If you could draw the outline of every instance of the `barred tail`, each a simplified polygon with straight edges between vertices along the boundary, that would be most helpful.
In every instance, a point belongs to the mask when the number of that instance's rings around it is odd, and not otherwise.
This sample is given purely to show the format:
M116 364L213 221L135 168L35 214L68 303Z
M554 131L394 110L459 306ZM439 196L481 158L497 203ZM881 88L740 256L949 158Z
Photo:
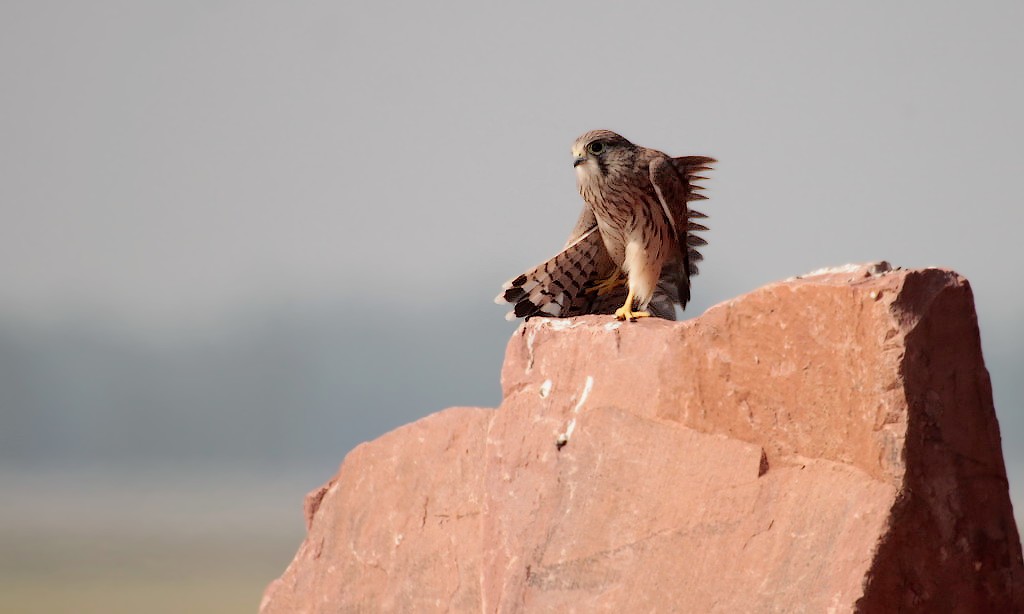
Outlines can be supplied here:
M687 201L704 200L708 198L699 192L705 188L695 182L708 178L697 174L712 170L712 165L718 161L714 158L703 156L684 156L671 159L683 177L687 187ZM683 249L687 251L689 269L686 273L690 276L698 274L698 267L697 263L704 259L696 248L706 245L707 241L691 233L698 231L708 231L707 227L692 220L708 217L703 213L687 207L686 240L686 245Z

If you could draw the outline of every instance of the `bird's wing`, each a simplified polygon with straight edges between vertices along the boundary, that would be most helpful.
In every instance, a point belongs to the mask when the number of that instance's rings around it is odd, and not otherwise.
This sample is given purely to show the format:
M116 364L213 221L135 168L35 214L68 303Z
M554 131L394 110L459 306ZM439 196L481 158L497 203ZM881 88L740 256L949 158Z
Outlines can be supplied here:
M705 240L694 233L708 228L692 219L707 217L703 214L688 208L689 201L706 199L697 190L702 189L693 182L704 177L697 176L697 172L711 169L710 164L715 161L711 158L694 156L671 159L660 155L651 161L649 167L650 179L677 239L679 251L675 258L666 263L662 275L663 281L667 277L675 282L679 302L685 309L690 297L690 276L698 274L697 262L703 259L697 248L707 244Z
M494 299L497 304L510 303L515 307L505 317L510 320L520 317L546 316L553 317L567 317L590 314L613 314L625 301L627 289L624 282L605 294L597 293L594 284L616 273L617 268L608 254L595 222L593 226L582 231L580 235L557 255L503 285L502 292ZM648 310L655 316L671 320L675 320L675 289L660 282Z
M596 225L584 232L555 256L503 285L501 294L494 301L499 304L505 302L513 304L514 308L506 317L511 320L517 317L545 316L562 317L592 312L583 310L588 300L588 289L601 270L603 264L609 259Z

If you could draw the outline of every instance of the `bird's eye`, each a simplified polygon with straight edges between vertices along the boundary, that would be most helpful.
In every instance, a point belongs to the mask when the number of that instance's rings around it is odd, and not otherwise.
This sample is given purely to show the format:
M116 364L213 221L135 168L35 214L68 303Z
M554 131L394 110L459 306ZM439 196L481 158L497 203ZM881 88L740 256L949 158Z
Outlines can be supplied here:
M605 149L604 143L600 142L595 142L588 145L587 149L591 154L595 155L599 155L603 153Z

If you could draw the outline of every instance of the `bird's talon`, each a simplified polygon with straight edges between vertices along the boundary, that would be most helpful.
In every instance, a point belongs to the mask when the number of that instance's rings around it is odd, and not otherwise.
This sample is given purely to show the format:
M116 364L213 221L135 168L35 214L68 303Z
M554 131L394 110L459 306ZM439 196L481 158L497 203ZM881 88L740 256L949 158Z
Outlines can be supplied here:
M614 289L623 282L621 274L613 274L613 275L596 283L587 289L587 293L595 293L599 296L603 296Z
M615 317L620 321L624 321L628 319L629 321L634 322L639 318L650 317L650 313L645 311L632 311L626 307L621 307L615 311Z

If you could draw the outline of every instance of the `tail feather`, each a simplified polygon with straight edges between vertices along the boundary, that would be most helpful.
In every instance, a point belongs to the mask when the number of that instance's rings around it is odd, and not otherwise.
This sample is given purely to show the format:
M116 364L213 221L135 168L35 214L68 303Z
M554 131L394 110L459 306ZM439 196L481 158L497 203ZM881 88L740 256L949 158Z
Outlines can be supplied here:
M690 202L708 199L699 192L705 188L695 182L708 179L703 173L712 170L712 166L718 160L704 156L685 156L673 158L674 165L683 177L687 187L686 199L688 203L686 209L685 238L680 237L682 253L679 268L668 271L667 277L674 278L677 284L677 294L681 305L685 308L690 296L690 278L699 272L698 263L704 259L696 248L707 245L707 241L693 233L708 230L708 227L692 220L707 218L706 214L688 207ZM663 272L663 280L667 276Z

